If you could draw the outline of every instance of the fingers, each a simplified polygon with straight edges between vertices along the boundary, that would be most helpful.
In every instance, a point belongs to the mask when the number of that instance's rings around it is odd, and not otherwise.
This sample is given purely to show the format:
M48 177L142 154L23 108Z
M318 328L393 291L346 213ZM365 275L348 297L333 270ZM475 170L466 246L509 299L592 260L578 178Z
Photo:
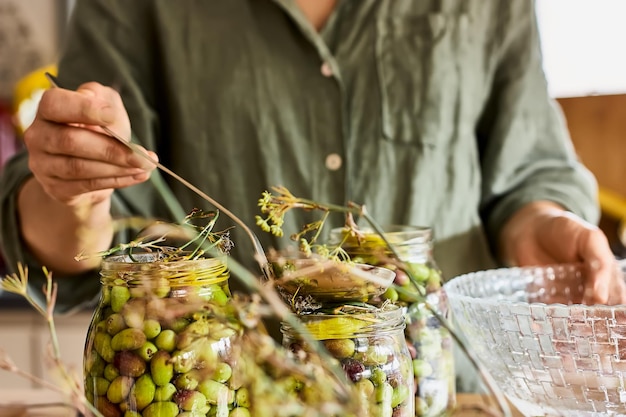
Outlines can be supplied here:
M589 227L584 237L581 241L581 246L580 250L581 256L585 263L585 267L587 271L585 283L585 289L583 303L592 305L595 304L606 304L610 305L621 304L626 304L626 284L624 280L624 272L615 259L610 248L607 238L599 228L595 227Z
M615 269L616 262L607 239L602 230L570 212L548 208L533 206L538 209L533 213L527 211L524 226L517 229L517 233L507 237L512 240L508 244L508 255L521 266L528 265L542 265L558 263L583 263L585 269L582 302L588 304L626 303L626 286L623 279L622 274L616 274Z
M613 305L622 304L626 304L626 284L624 280L624 272L621 268L616 268L610 292L609 293L609 298L606 304Z
M153 169L155 165L139 155L135 155L132 151L109 136L84 128L60 124L47 124L42 128L35 127L26 131L24 139L30 154L41 157L45 155L52 157L59 156L65 156L67 160L73 158L103 162L121 167L130 167L146 169ZM142 151L156 161L156 155L140 147Z
M47 121L66 124L75 123L90 125L110 125L123 116L123 112L118 108L121 103L118 99L119 95L112 89L93 82L82 85L77 91L55 88L47 90L43 95L39 104L38 116Z
M149 158L143 157L103 132L100 126L106 126L123 137L130 137L130 123L121 99L118 93L112 89L96 83L88 83L83 85L76 91L54 88L46 91L41 100L36 119L24 134L24 142L29 152L29 166L35 177L49 195L57 200L68 203L79 200L81 195L91 193L107 196L113 189L130 186L147 180L157 160L156 155L138 146L138 150L145 153Z
M104 177L79 180L62 180L52 177L43 177L46 179L40 182L44 190L48 194L59 201L70 205L79 200L81 196L105 191L108 196L113 189L123 188L146 181L149 177L149 173L145 172L136 175L128 176Z
M594 226L584 224L578 240L578 252L580 257L584 263L586 271L585 288L583 302L587 304L604 304L608 303L612 290L615 290L615 260L606 237L600 229Z
M595 280L599 281L608 288L606 291L599 291L594 288L594 283L592 282L585 286L585 297L582 303L591 305L596 304L616 305L617 304L626 304L626 284L624 280L624 272L615 264L608 275L596 275Z

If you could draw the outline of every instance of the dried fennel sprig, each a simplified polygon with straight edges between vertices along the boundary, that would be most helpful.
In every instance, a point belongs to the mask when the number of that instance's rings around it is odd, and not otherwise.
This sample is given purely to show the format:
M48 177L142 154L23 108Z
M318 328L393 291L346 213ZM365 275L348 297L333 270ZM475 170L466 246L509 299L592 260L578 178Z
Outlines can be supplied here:
M353 220L353 215L365 215L365 207L351 204L347 207L331 204L322 204L315 201L294 196L285 186L276 186L271 189L277 194L265 191L257 202L261 212L267 217L255 216L256 224L264 231L279 237L283 237L284 216L293 209L316 210L323 212L321 219L305 225L299 232L290 236L291 240L298 242L300 251L308 257L313 253L325 258L340 261L347 261L351 259L340 244L332 246L317 243L330 212L342 212L346 214L346 224L352 236L359 236L360 232ZM313 234L311 238L307 238L308 234Z
M160 221L142 221L138 219L126 219L121 222L126 225L139 224L144 229L140 237L127 243L122 243L107 250L91 254L81 253L74 258L78 261L94 257L103 258L116 253L128 253L129 257L133 260L133 252L139 249L145 252L159 251L165 257L171 260L185 259L189 260L201 258L207 250L217 248L223 253L228 253L233 245L228 231L212 231L218 219L219 211L211 211L207 212L195 208L190 214L186 215L180 224L165 223ZM184 241L180 246L166 246L165 243L174 239ZM207 223L203 224L197 224L198 221Z
M28 290L28 268L18 263L18 272L4 277L0 282L0 289L23 297L46 321L48 328L50 339L48 355L54 368L69 388L70 392L66 392L59 386L22 370L17 367L4 351L0 350L0 368L30 380L46 388L68 395L74 407L83 414L91 414L101 417L99 411L88 402L75 375L68 369L61 359L61 355L54 318L54 311L57 293L57 285L52 279L52 273L43 267L43 272L46 278L46 282L42 289L45 296L45 302L44 307L36 302Z

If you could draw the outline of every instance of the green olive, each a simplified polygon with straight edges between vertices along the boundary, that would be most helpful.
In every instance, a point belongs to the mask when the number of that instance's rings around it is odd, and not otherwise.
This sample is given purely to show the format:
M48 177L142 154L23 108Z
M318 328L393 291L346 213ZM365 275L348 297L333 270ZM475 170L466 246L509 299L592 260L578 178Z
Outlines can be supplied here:
M127 326L122 315L118 313L114 313L107 318L105 322L106 322L106 331L109 335L113 336L119 332L127 327Z
M324 345L329 352L332 356L338 359L342 359L350 357L355 353L355 342L351 339L328 339L323 342Z
M134 399L137 410L142 410L150 404L154 400L156 388L156 386L149 374L144 374L136 380L134 385L131 390L130 394Z
M379 386L386 382L387 378L387 376L385 372L380 368L375 368L372 372L371 380L374 385L378 387Z
M383 297L388 300L389 300L393 303L397 302L399 297L398 291L392 286L391 286L384 292Z
M121 312L123 307L130 298L130 293L129 289L125 286L113 286L111 289L111 307L114 312L117 313Z
M368 366L375 366L382 365L386 364L389 360L390 354L389 350L387 346L373 344L368 346L366 352L360 353L360 359L362 363Z
M152 358L150 362L151 375L155 384L159 386L165 386L169 384L173 378L174 372L173 364L171 362L171 358L170 354L164 351L158 351Z
M102 377L97 377L93 379L95 390L94 390L96 395L101 396L107 395L106 394L109 387L110 383L108 380Z
M173 352L176 346L176 333L170 329L166 329L161 331L155 340L155 345L161 350L169 352Z
M207 301L212 301L216 305L221 306L225 306L229 299L229 297L222 289L222 288L217 285L213 285L209 288L211 288L211 294L207 297Z
M140 348L135 351L144 361L149 362L153 356L158 350L154 343L150 342L151 341L146 341Z
M168 328L172 330L177 333L178 333L184 330L189 324L189 320L183 317L182 317L175 319L168 323Z
M174 396L176 402L181 409L187 411L197 411L201 413L204 411L204 413L208 412L207 400L205 396L201 392L188 390L183 390L185 391L181 391Z
M119 372L117 368L112 364L107 364L105 368L104 369L104 376L108 381L112 381L113 380L119 376Z
M100 304L104 306L106 305L110 305L111 295L111 287L107 286L102 286L101 293L101 297Z
M106 365L106 363L102 357L96 351L92 351L87 357L86 364L86 370L90 376L103 376Z
M409 263L408 266L409 273L411 274L414 279L422 283L427 281L430 278L431 268L424 264L414 263Z
M144 334L145 334L147 339L151 340L158 336L161 332L161 325L158 320L152 319L146 319L143 324L143 328Z
M116 351L129 350L134 350L140 348L146 341L146 337L141 329L132 328L128 328L121 331L112 337L110 344L111 348Z
M198 391L204 394L209 404L217 404L232 403L232 400L229 401L230 392L229 388L225 385L216 381L208 379L201 382L198 386Z
M156 389L154 399L156 401L170 401L175 393L176 393L177 389L172 383L168 383L162 386L157 386Z
M99 355L108 363L112 362L114 357L115 353L111 346L112 338L108 333L101 332L97 332L94 337L94 348Z
M176 373L185 373L191 371L196 363L196 352L193 348L185 351L177 351L173 352L171 358L171 362Z
M232 375L232 369L230 365L224 362L219 362L215 367L214 373L211 379L215 380L215 381L224 383L230 379Z
M142 414L143 417L176 417L179 412L179 408L177 404L173 402L154 402L146 407L143 411Z
M111 403L118 404L125 400L128 396L132 387L134 382L133 378L125 376L119 376L111 382L108 388L107 393L107 398Z
M235 403L238 407L242 407L249 408L251 404L250 399L250 395L248 389L244 387L243 387L239 389L238 389L235 394Z
M409 397L410 391L406 384L399 384L393 391L391 402L391 407L394 408L402 403Z
M198 385L200 381L201 377L199 370L192 370L185 373L180 374L175 378L174 383L177 389L182 390L194 390Z
M228 417L249 417L251 416L250 412L247 408L241 407L237 407L233 409L229 413Z
M393 392L393 387L389 383L385 382L384 383L376 387L375 394L376 402L386 404L391 404Z

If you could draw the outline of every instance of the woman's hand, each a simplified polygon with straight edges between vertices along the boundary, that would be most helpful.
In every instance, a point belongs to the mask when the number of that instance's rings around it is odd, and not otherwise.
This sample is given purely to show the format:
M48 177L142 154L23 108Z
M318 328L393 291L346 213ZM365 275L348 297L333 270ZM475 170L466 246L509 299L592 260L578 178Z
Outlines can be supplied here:
M605 235L599 228L585 221L554 203L541 201L528 204L514 214L506 224L500 237L501 258L510 265L522 266L545 265L549 264L582 262L588 272L585 277L583 303L588 304L617 304L626 303L626 286L621 272L618 267Z
M109 198L114 188L122 188L145 181L155 165L137 155L114 139L103 133L99 126L105 125L123 137L130 137L130 123L119 94L110 88L93 82L82 85L77 91L54 88L46 91L41 100L34 123L25 132L24 141L29 153L29 166L34 176L46 193L55 200L71 206L81 203L95 204ZM150 152L150 156L156 160L156 155Z
M123 137L130 137L130 125L128 116L118 93L97 83L86 83L76 91L54 88L45 92L40 102L37 115L32 125L26 130L24 139L29 155L29 167L34 175L21 186L18 197L19 225L22 239L41 264L58 273L74 274L97 268L100 263L97 257L77 263L74 258L79 253L96 253L109 248L113 238L113 223L110 212L111 196L114 189L130 186L147 180L155 165L138 155L116 140L103 133L99 126L106 126ZM156 155L148 152L149 156L156 161Z

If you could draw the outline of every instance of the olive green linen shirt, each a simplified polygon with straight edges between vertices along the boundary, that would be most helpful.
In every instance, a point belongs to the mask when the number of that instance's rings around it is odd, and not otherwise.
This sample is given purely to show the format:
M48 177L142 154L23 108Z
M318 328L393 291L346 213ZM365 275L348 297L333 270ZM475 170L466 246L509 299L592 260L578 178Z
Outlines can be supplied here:
M560 112L547 94L533 4L527 0L341 0L321 32L315 31L292 0L78 0L59 67L60 82L71 88L93 80L119 89L130 116L135 140L159 154L160 161L229 208L260 234L265 248L280 245L254 226L258 197L272 185L284 185L296 195L339 204L351 201L364 205L378 223L433 226L436 239L435 256L446 277L495 266L491 249L503 224L516 209L533 200L552 200L593 222L597 220L594 179L577 160ZM7 165L1 183L1 237L9 265L28 262L36 286L40 284L39 268L20 241L15 196L29 173L26 154L20 154ZM152 182L114 192L114 217L137 215L173 220L171 214ZM93 298L100 286L95 273L79 279L60 279L58 307L61 311ZM184 210L213 207L175 181L163 176ZM234 231L235 257L254 269L251 245L241 231ZM296 231L309 216L300 213L287 216L286 233ZM223 226L233 225L224 215L220 216ZM119 234L118 241L128 240L130 235Z

